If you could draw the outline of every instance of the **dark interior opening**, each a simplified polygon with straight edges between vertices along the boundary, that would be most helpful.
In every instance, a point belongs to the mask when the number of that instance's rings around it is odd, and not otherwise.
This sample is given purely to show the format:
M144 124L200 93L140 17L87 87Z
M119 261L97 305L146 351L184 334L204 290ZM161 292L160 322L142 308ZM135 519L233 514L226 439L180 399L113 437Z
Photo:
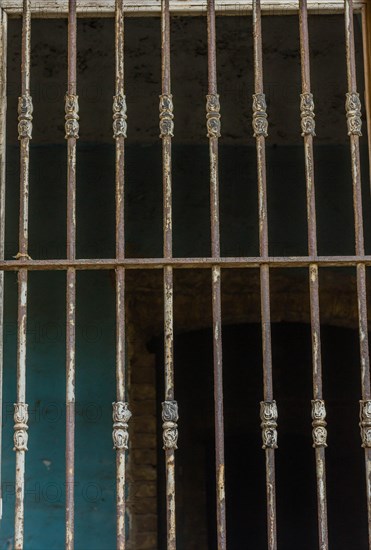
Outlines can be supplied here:
M258 323L223 327L227 531L227 541L229 550L266 549L265 480L265 460L261 445L259 402L262 398L261 328ZM311 397L312 393L310 331L309 325L297 323L274 323L272 327L275 395L279 412L278 432L279 448L276 453L276 472L279 545L286 550L311 550L317 546L316 487L315 466L311 430ZM211 329L179 334L175 339L176 393L180 408L180 427L179 448L176 454L177 472L177 512L180 520L177 529L179 550L216 550L215 499L212 348ZM329 429L329 446L327 452L327 464L330 541L336 549L367 548L367 525L363 451L359 444L358 415L359 381L357 360L358 354L358 335L356 330L324 326L322 330L324 377ZM158 495L159 523L159 549L166 549L165 517L164 468L159 433L159 472ZM159 406L163 394L161 377L163 361L161 342L152 343L157 352L159 377Z

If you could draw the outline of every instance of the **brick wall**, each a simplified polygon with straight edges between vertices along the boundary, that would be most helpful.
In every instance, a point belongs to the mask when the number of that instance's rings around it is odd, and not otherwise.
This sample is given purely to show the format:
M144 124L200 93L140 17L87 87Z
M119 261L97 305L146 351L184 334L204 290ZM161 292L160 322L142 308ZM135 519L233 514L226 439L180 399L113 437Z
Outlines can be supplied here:
M157 417L156 396L156 356L148 350L148 343L163 336L163 297L162 274L157 272L128 273L127 337L129 376L128 384L130 408L133 414L130 424L130 446L128 462L128 482L129 550L157 550L157 435L157 430L161 430L161 419ZM186 273L176 275L175 333L180 333L211 326L210 277L208 272ZM225 324L260 323L259 274L253 270L223 273L223 319ZM357 304L354 293L355 283L354 276L337 274L325 271L321 277L321 313L323 323L346 327L357 327ZM288 274L274 273L271 286L272 300L272 322L289 322L308 323L310 317L307 279L292 273ZM178 499L178 534L180 539L183 531L192 532L193 528L189 524L194 518L182 516L182 502ZM188 452L184 444L185 426L180 420L180 454ZM201 548L202 543L199 537L191 548ZM196 494L193 485L190 489Z
M133 416L130 422L130 446L128 462L128 514L130 523L128 549L133 550L156 550L157 546L157 469L156 430L156 395L155 372L155 356L147 351L145 339L141 336L137 335L135 326L129 322L128 333L128 350L130 397L130 406Z

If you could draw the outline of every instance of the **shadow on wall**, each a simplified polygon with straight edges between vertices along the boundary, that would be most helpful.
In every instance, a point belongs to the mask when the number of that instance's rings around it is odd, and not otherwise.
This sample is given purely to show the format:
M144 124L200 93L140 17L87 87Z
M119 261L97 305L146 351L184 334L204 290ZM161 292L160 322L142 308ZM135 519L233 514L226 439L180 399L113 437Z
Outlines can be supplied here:
M115 227L114 146L80 144L79 149L77 199L77 258L111 258L115 256L114 235ZM303 149L297 146L267 148L270 254L274 256L307 255L306 200ZM258 204L256 174L255 148L248 146L220 146L221 215L221 253L225 256L255 256L259 255L258 238ZM36 146L31 152L29 249L33 259L65 257L66 241L66 177L65 146ZM126 248L128 257L162 257L162 178L160 145L146 147L128 146L126 154L126 193L125 204ZM209 172L207 146L178 146L174 147L173 205L174 257L197 257L210 255ZM318 245L320 255L352 255L354 251L354 226L351 175L348 145L320 146L316 152L316 170ZM12 258L18 251L19 150L9 146L7 175L6 258ZM371 251L371 209L364 208L366 254ZM362 152L363 163L364 205L369 201L367 153L365 148Z

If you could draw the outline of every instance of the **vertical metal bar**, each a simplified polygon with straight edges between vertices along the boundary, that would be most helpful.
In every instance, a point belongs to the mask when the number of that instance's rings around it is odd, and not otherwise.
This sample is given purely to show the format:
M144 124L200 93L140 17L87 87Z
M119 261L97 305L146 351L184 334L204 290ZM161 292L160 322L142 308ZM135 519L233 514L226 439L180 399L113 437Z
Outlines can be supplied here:
M27 432L28 426L28 406L26 402L26 347L28 274L27 269L20 268L18 275L18 305L17 356L17 403L15 403L14 422L14 449L16 453L16 487L15 510L15 541L14 546L16 550L22 550L24 542L24 488L25 466L25 454L27 450L28 436ZM20 143L20 206L19 229L19 250L17 257L20 262L29 259L28 250L28 207L29 185L29 146L32 135L32 115L33 109L30 91L30 61L31 39L31 21L30 0L24 0L23 5L22 40L21 96L18 105L18 136Z
M361 105L357 91L354 43L353 10L353 0L345 0L345 16L348 84L348 91L346 101L346 108L348 124L348 134L350 138L355 223L356 251L360 256L364 256L364 245L363 220L360 163L359 138L361 134ZM371 502L370 477L371 465L370 461L371 433L371 400L368 337L367 312L366 277L366 270L364 265L358 264L357 269L357 287L361 359L361 377L362 389L361 414L361 434L366 456L367 490L369 517L370 548L371 546Z
M363 49L364 68L365 88L365 93L366 113L368 133L369 168L370 190L371 192L371 87L371 21L371 5L369 1L367 4L362 7L362 27Z
M328 530L326 484L325 449L327 445L326 414L325 401L323 400L321 346L318 266L315 262L309 268L310 305L311 319L312 352L313 374L313 393L312 408L313 446L315 450L317 489L319 537L319 550L328 550ZM308 247L310 257L315 259L317 255L317 237L314 169L313 138L315 134L315 125L314 102L311 90L307 0L300 0L299 5L300 36L301 48L301 71L302 83L301 106L301 119L302 135L304 142L305 168L307 195Z
M263 442L263 448L266 454L267 521L268 546L269 550L276 550L277 546L276 525L276 496L275 473L275 458L274 451L277 447L277 423L278 415L276 403L273 399L273 386L271 340L269 265L262 265L260 270L263 355L264 401L261 402L261 422ZM259 224L260 254L262 258L268 258L268 223L266 177L265 140L268 134L268 125L266 109L266 102L263 87L262 36L261 19L261 11L260 0L253 0L254 75L255 83L255 92L253 98L253 129L256 140L258 181L259 209Z
M6 180L6 123L7 101L6 89L7 83L7 15L4 10L0 10L0 258L4 261L5 245L5 202ZM3 350L4 294L4 273L2 270L0 273L0 398L2 404L3 402ZM2 474L2 405L0 408L0 520L2 517L2 491L1 486Z
M178 431L177 423L178 419L178 405L174 398L174 356L173 343L174 339L173 330L173 268L167 265L164 269L164 329L165 371L165 400L162 404L163 436L163 447L165 451L166 471L166 497L167 519L167 550L176 550L176 514L175 491L175 450L177 449ZM172 258L172 150L171 141L174 129L170 70L171 66L170 51L170 23L169 0L161 0L161 33L162 55L162 92L160 96L159 113L160 121L159 125L162 142L163 180L163 222L164 244L163 248L164 258Z
M113 404L113 441L116 452L116 519L117 523L116 532L117 541L116 546L118 550L124 550L126 546L126 523L125 519L126 499L126 451L128 447L128 423L131 417L131 413L128 408L128 404L125 400L126 396L126 360L125 337L125 269L119 266L116 270L116 400ZM125 255L124 216L125 139L127 135L127 114L126 99L124 91L124 0L116 0L115 23L116 73L115 95L113 99L113 135L116 145L116 259L123 259Z
M350 147L352 167L353 196L355 224L355 243L356 255L364 256L364 241L362 199L360 152L359 139L362 134L361 105L357 88L355 54L353 0L344 0L345 10L345 25L348 92L346 96L346 112L348 127L348 134L350 138ZM366 269L364 264L357 264L357 290L359 325L360 343L362 399L360 403L360 423L362 442L365 452L366 486L368 513L369 545L371 549L371 403L370 370L368 336L366 278Z
M221 272L220 267L212 267L212 300L213 334L214 378L215 433L216 471L216 498L217 520L217 532L218 550L225 550L227 545L226 536L225 470L224 443L223 379L222 348L221 292ZM220 257L220 235L219 202L218 146L218 140L221 134L220 109L219 97L217 89L216 44L215 13L215 0L208 0L207 7L208 42L208 93L206 100L207 136L209 140L210 170L210 202L211 224L211 241L212 255L215 259Z
M76 94L76 62L77 58L76 43L77 24L76 13L76 0L69 0L68 29L68 87L65 99L65 137L67 141L67 258L73 260L76 256L76 143L79 136L78 96ZM75 316L76 294L76 273L74 268L68 268L67 275L66 307L67 311L66 326L66 538L65 542L67 550L73 550L74 546L74 469L75 447Z

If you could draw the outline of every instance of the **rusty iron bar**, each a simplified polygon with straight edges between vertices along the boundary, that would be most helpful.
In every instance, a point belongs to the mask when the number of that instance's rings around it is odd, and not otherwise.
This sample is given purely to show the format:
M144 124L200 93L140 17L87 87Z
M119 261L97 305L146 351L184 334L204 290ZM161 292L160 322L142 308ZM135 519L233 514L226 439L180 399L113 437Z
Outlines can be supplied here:
M262 264L260 271L261 293L261 321L262 325L264 400L261 404L261 415L263 435L263 446L266 456L267 522L268 550L277 550L275 459L275 450L277 446L277 420L278 416L277 407L273 397L272 355L271 346L270 293L269 264ZM259 208L259 230L260 254L263 260L268 257L268 223L266 177L265 140L268 134L268 125L263 80L262 32L261 19L261 9L260 0L253 0L253 32L254 54L254 70L255 92L253 98L253 127L256 140Z
M66 527L65 542L66 550L73 550L74 546L74 474L75 466L74 462L75 456L75 317L76 295L76 270L70 266L67 270L66 285L66 308L67 312L66 319ZM67 142L67 258L73 261L76 257L76 145L79 129L78 103L76 75L77 52L76 47L77 22L76 13L76 0L69 0L68 27L68 87L65 99L65 135Z
M173 283L173 269L169 265L164 267L163 279L164 295L164 323L165 399L162 405L163 437L163 447L165 452L166 474L166 506L167 528L167 550L176 550L176 513L175 490L175 451L177 447L178 432L177 428L178 414L178 405L174 398L174 356ZM170 24L169 0L161 0L161 41L162 63L162 91L160 96L159 113L160 120L159 125L162 142L163 188L163 233L164 237L163 248L164 258L171 259L172 255L172 147L171 142L174 130L173 113L173 106L171 90Z
M310 309L311 323L313 378L312 420L313 430L313 445L315 453L317 487L319 550L328 550L328 529L327 506L325 449L327 445L326 410L323 396L321 342L320 321L319 286L318 264L312 263L309 268ZM311 87L309 39L308 23L307 0L300 0L299 5L300 41L301 49L301 75L302 83L301 106L301 123L304 146L307 199L308 247L309 255L313 258L317 256L317 237L313 142L315 134L315 123L314 102Z
M28 436L28 406L26 402L26 363L28 272L25 268L21 268L18 273L18 315L17 346L17 403L15 403L14 422L14 449L16 453L16 485L15 508L15 532L14 549L19 550L24 548L24 489L25 467L25 454L27 450ZM32 134L32 99L30 93L31 24L30 0L23 0L22 40L21 93L18 105L18 136L20 143L20 205L19 228L19 251L17 255L20 264L28 258L28 207L29 185L29 147Z
M222 344L221 282L221 271L220 266L212 266L212 301L213 335L214 390L215 422L216 487L217 535L217 544L218 550L226 550L227 545L226 532L225 472L224 439L223 381ZM217 85L216 48L215 0L208 0L207 6L208 58L208 93L206 97L206 108L207 136L209 140L210 172L210 204L211 226L211 249L213 257L220 258L220 230L219 197L218 148L218 141L221 134L220 107Z
M5 202L6 180L6 122L7 100L6 88L7 84L7 15L4 10L0 10L0 258L4 261L5 245ZM0 271L0 399L2 399L3 393L3 359L4 361L3 349L4 337L3 339L4 319L4 271ZM2 473L2 406L0 409L0 521L2 517Z
M126 400L126 360L125 337L125 269L122 265L116 268L116 400L113 404L113 443L116 450L116 546L118 550L126 550L126 523L125 519L126 501L126 451L128 447L128 422L131 416ZM116 77L115 94L113 101L113 136L115 140L116 152L116 259L121 260L125 258L124 209L125 155L125 139L127 135L126 109L126 100L124 88L124 0L116 0L115 24Z
M315 258L304 256L297 257L226 257L214 258L210 257L198 258L125 258L121 260L115 259L80 259L70 260L66 259L38 260L26 259L22 264L17 260L10 260L0 261L0 270L7 271L18 271L23 268L32 271L62 271L71 268L78 270L114 270L121 266L133 270L162 269L166 266L170 266L174 269L209 269L216 266L225 269L256 269L266 264L271 268L303 268L308 267L314 262L320 267L326 268L339 267L355 267L359 264L371 267L371 256L319 256Z
M364 239L361 178L360 149L359 140L362 133L361 104L357 90L354 31L354 19L353 0L344 0L345 16L346 56L347 69L348 91L346 95L346 109L352 168L353 195L355 227L355 245L356 255L364 255ZM360 345L362 400L360 404L360 422L362 441L365 452L366 486L368 516L369 548L371 548L371 404L370 371L368 332L367 295L366 284L366 266L360 262L357 266L357 292L359 323Z
M362 24L363 54L364 79L365 83L365 101L367 125L368 150L371 151L371 91L370 87L371 71L371 5L369 1L361 8ZM371 156L369 153L369 173L371 176ZM370 179L370 192L371 190L371 177Z

